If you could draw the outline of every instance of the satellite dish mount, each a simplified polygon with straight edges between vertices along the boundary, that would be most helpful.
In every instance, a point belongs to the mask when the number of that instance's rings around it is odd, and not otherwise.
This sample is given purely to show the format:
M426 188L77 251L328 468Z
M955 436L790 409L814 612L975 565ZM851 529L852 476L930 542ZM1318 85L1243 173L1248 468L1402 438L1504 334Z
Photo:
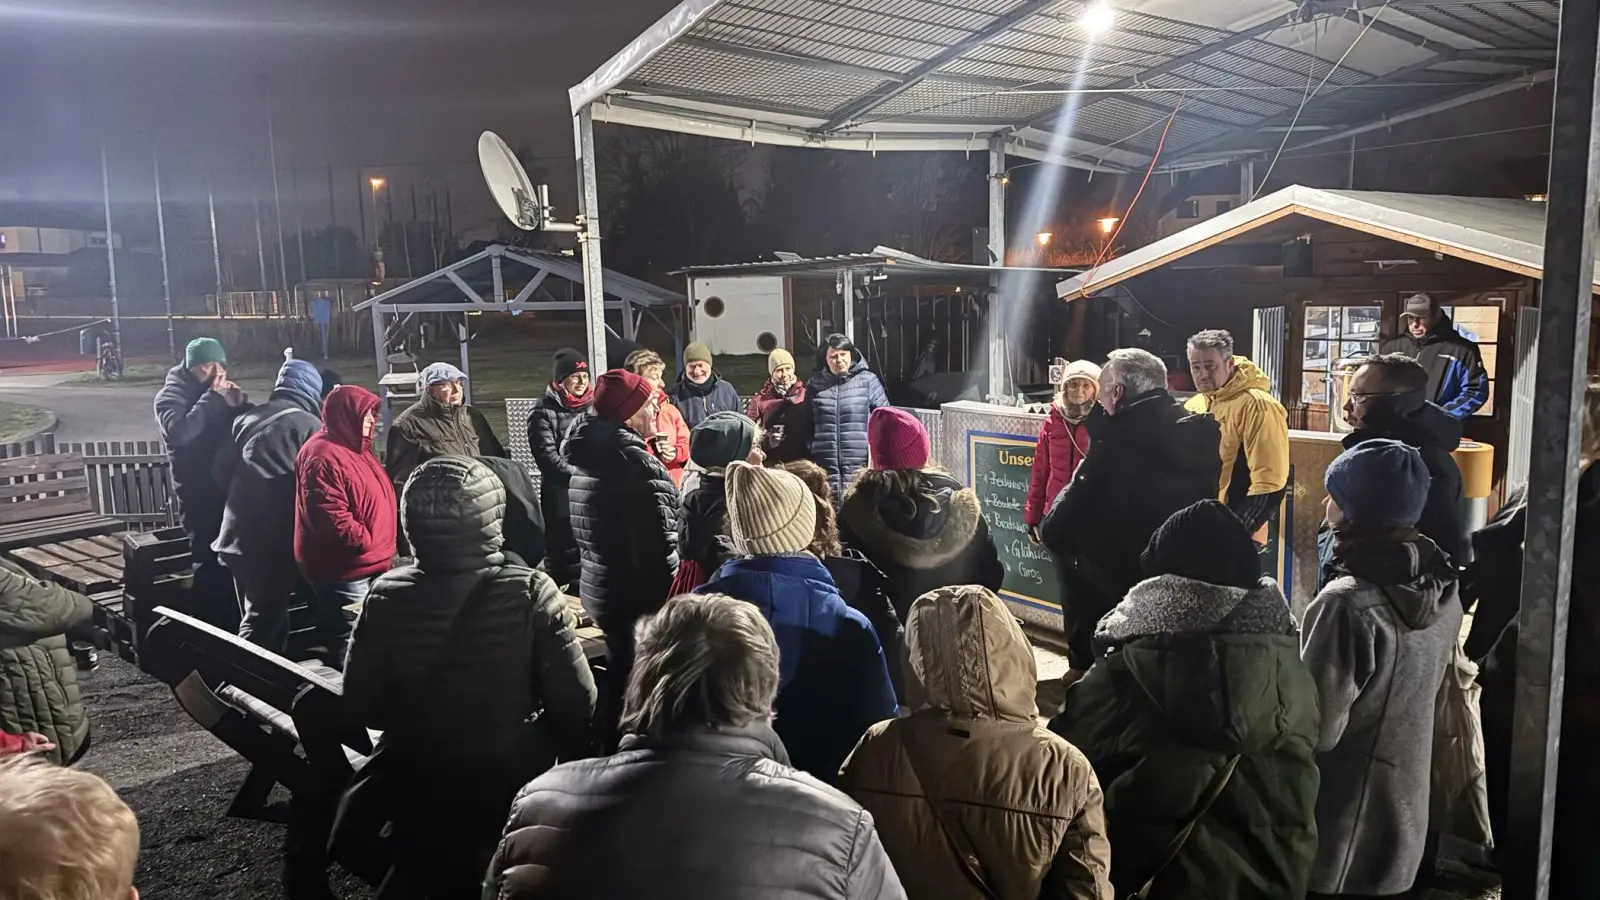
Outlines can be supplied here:
M517 228L526 231L577 233L582 230L580 225L554 221L554 211L550 203L548 185L533 185L520 162L506 143L493 131L484 131L478 141L480 165L490 192L503 212Z

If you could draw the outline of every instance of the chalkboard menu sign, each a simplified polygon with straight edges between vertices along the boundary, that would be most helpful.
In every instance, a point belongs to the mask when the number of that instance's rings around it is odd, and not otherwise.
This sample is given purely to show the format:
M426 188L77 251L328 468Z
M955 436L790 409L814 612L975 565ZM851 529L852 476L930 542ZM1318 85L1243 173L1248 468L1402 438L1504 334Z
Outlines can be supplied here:
M1047 551L1029 540L1024 514L1036 443L1034 439L1017 436L968 431L968 482L977 494L983 514L1006 570L1001 596L1011 601L1046 611L1059 612L1060 585L1054 561Z

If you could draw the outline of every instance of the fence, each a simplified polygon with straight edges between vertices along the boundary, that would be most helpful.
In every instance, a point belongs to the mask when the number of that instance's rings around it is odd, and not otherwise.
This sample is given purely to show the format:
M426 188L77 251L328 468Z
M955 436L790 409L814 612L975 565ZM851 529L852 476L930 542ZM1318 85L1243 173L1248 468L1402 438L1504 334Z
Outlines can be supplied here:
M124 520L134 530L152 530L178 524L177 506L170 476L170 467L161 441L58 443L53 435L47 434L23 443L0 445L0 459L58 453L83 455L87 470L89 494L96 512Z

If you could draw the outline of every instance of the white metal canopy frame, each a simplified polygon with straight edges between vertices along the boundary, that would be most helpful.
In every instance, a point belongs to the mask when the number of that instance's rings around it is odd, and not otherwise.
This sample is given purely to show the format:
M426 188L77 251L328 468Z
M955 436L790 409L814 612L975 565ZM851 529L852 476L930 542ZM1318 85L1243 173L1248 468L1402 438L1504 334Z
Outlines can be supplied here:
M577 146L585 265L600 271L592 123L596 120L772 145L867 151L974 151L990 153L990 261L1004 261L1006 155L1098 171L1143 172L1158 155L1161 168L1173 170L1252 160L1359 135L1552 79L1559 7L1553 0L685 0L569 92ZM591 351L603 336L591 309Z

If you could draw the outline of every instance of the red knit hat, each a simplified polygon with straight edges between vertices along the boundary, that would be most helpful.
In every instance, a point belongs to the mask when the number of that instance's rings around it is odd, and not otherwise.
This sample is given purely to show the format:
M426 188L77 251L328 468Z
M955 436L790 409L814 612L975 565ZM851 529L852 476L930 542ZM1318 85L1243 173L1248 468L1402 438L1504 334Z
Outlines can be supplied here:
M599 376L594 383L594 410L598 416L625 423L651 400L655 389L648 381L633 373L620 369L612 369Z
M871 467L876 470L922 469L930 458L930 440L926 429L914 414L893 407L880 407L871 412L868 423L868 442Z

